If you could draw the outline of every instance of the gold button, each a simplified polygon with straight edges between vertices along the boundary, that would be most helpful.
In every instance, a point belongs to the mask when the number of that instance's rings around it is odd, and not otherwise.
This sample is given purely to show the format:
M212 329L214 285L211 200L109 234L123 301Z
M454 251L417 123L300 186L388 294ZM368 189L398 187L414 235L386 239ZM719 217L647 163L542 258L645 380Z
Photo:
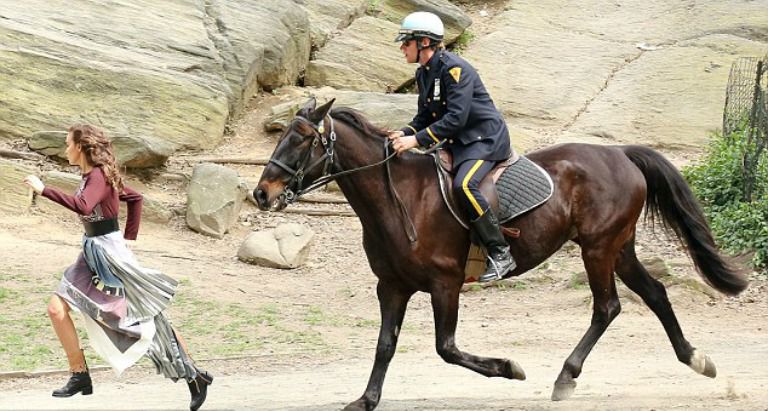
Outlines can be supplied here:
M427 98L427 102L431 102L432 101L431 98Z
M433 112L432 114L434 119L435 118L437 117L437 113Z
M448 142L449 144L453 144L453 140L451 139L449 139Z

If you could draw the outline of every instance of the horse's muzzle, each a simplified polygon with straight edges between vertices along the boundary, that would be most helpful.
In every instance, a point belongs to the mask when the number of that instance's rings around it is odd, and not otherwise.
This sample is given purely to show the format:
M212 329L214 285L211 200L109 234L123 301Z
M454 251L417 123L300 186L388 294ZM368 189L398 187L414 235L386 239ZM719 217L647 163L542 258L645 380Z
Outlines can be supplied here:
M263 188L260 186L253 191L253 196L259 208L264 211L278 211L284 209L287 205L286 197L284 192L276 196L271 196L268 191L270 187Z

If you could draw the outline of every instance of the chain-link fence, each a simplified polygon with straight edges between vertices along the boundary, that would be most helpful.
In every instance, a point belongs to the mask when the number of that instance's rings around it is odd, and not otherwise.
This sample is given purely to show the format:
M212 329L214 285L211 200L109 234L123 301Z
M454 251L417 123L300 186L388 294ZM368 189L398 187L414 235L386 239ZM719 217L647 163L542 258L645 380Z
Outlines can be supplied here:
M743 162L742 173L744 177L744 201L751 201L756 172L760 159L768 145L768 52L762 57L746 57L737 59L732 65L726 90L726 97L723 118L723 135L727 138L734 138L744 139L746 149L743 156Z

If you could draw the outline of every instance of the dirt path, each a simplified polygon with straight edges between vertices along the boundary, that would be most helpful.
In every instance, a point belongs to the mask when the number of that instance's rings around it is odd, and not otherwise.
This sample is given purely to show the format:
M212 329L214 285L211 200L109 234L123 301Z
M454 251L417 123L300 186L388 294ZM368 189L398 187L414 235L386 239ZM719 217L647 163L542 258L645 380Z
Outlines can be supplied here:
M487 378L442 362L432 350L397 354L387 377L379 410L650 410L768 410L768 350L764 311L703 306L700 311L703 322L688 313L680 315L691 340L717 362L719 374L716 379L703 378L676 361L658 323L646 310L630 306L627 314L620 316L589 358L574 396L568 401L556 403L549 400L552 384L562 361L579 335L579 329L586 319L583 315L532 315L526 323L499 328L500 317L480 326L465 321L460 331L473 337L460 339L475 352L499 355L510 354L525 367L529 380L522 382ZM307 366L297 363L270 371L267 357L257 361L213 362L204 365L218 373L205 410L336 410L362 394L371 364L370 359L354 359ZM0 398L0 409L101 410L110 398L132 398L129 402L112 403L106 408L118 410L139 409L150 410L183 409L189 397L182 382L173 386L147 368L131 369L121 380L115 380L108 371L95 373L96 386L94 396L53 399L49 392L62 378L52 377L18 381L12 386L6 385ZM500 331L507 344L497 345L478 339L480 327ZM404 333L403 344L409 344L414 337ZM513 329L522 331L524 338L516 338ZM532 339L541 344L517 344Z

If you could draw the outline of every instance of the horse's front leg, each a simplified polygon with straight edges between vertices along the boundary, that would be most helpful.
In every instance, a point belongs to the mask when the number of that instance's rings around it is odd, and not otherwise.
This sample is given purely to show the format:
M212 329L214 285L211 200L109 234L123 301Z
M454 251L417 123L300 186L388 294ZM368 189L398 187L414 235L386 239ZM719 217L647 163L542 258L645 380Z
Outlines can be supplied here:
M380 303L381 323L374 364L367 387L362 397L346 406L343 410L372 410L378 405L386 372L396 349L397 341L408 302L414 292L405 292L380 280L377 287L377 295Z
M434 313L436 332L436 348L438 353L446 362L459 365L472 370L488 377L502 377L513 379L526 380L525 372L516 362L506 359L479 357L461 351L456 347L455 336L458 314L458 306L460 286L437 284L431 292L431 299Z

